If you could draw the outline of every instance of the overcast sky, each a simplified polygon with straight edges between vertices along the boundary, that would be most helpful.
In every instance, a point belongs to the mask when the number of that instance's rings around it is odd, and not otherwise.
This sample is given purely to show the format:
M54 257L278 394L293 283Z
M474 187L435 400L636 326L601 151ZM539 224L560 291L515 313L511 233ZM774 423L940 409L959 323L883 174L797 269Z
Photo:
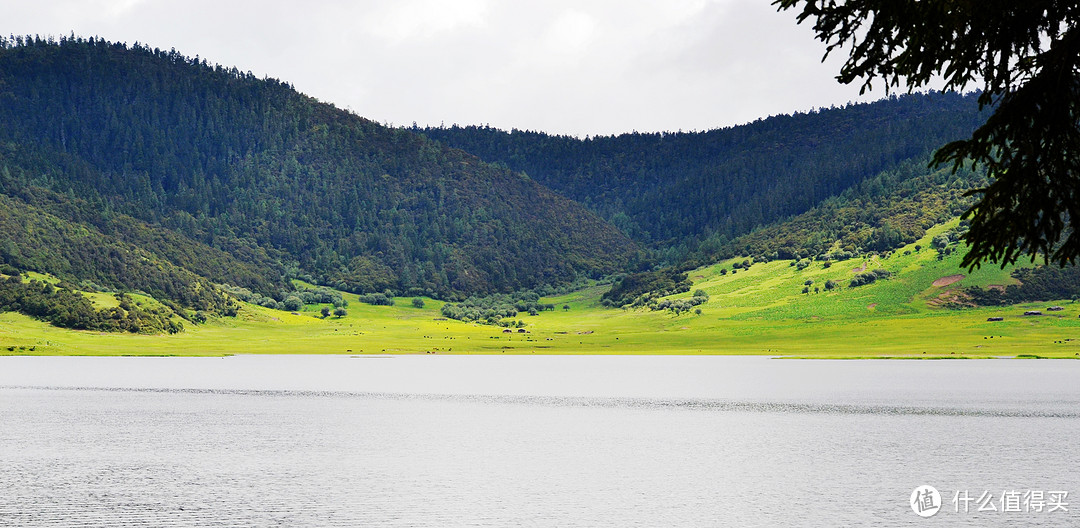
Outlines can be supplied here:
M842 86L834 80L841 61L820 62L824 47L806 26L796 26L794 12L777 13L768 0L317 0L292 1L276 0L0 0L0 32L18 34L100 36L112 41L147 44L290 82L300 91L372 119L397 125L486 124L503 129L520 128L581 136L636 131L703 130L753 121L757 118L883 97L883 91L859 99L857 86Z

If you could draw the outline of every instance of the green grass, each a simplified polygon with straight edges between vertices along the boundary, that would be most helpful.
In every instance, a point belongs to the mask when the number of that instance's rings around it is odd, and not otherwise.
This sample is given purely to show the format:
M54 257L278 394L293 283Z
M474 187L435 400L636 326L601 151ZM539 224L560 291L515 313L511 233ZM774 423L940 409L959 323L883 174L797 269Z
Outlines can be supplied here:
M311 354L316 353L359 354L759 354L822 358L900 357L909 358L1056 357L1080 358L1080 304L1063 301L1009 307L951 310L936 305L961 286L1013 283L1009 271L987 266L970 274L959 269L961 250L940 261L928 246L932 237L954 225L946 224L930 229L916 253L913 244L885 258L839 262L827 268L819 261L800 271L786 260L753 265L750 269L724 275L719 270L731 268L732 260L689 272L695 289L705 289L711 296L699 315L603 308L598 301L607 286L596 286L542 301L556 304L556 310L536 316L520 315L528 333L504 333L502 328L444 319L439 313L443 302L426 298L424 308L413 308L409 298L398 298L392 307L361 304L356 295L346 294L348 316L322 319L318 313L322 305L310 305L295 314L244 304L237 318L217 318L173 336L106 334L59 329L15 313L0 314L0 354L143 355ZM862 267L887 269L895 274L890 279L851 289L847 284ZM1026 309L1043 309L1053 303L1065 306L1065 311L1042 317L1022 317ZM963 280L946 286L932 286L935 279L963 273ZM115 301L107 294L90 295L101 307ZM801 294L807 279L823 289L817 293ZM823 290L827 279L842 284L836 291ZM1001 322L986 322L992 315L1006 318ZM139 295L139 302L156 302Z

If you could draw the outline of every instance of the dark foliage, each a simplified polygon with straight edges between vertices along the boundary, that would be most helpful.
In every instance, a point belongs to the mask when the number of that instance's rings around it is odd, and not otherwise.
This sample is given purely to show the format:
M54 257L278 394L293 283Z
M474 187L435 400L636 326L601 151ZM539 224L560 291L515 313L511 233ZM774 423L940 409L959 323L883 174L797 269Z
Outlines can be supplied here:
M686 274L673 268L666 268L660 270L636 273L628 275L615 282L610 290L602 295L601 302L606 306L624 306L628 305L637 306L645 305L653 298L689 291L692 285Z

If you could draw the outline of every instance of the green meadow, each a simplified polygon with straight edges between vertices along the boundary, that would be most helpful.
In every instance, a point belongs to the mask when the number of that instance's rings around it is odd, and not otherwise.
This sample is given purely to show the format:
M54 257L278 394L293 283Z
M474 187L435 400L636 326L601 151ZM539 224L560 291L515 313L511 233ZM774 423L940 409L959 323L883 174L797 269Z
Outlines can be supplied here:
M760 354L794 357L837 358L974 358L1027 356L1080 358L1080 305L1069 300L998 308L947 308L943 306L960 287L1011 284L1010 269L987 267L969 273L959 268L962 250L939 260L929 241L955 224L951 223L932 228L924 239L899 250L887 258L852 259L827 266L817 260L801 271L790 261L774 261L731 272L733 260L690 271L695 289L705 290L711 297L695 311L676 315L662 310L604 308L599 301L608 286L593 286L565 295L541 299L558 307L535 316L519 314L525 331L446 319L440 315L441 301L425 299L424 308L413 307L409 298L397 298L394 306L374 306L360 303L355 295L345 293L348 315L322 318L319 312L324 305L308 305L296 313L244 304L237 318L214 318L199 326L185 321L185 331L174 335L143 335L63 330L14 312L0 314L0 353L35 355L159 355L302 354ZM864 286L850 287L851 278L862 270L887 269L893 276ZM109 294L88 294L101 307L115 306L115 299ZM1024 310L1044 310L1044 316L1023 316ZM823 287L829 279L841 285L830 291ZM1045 312L1050 305L1061 305L1064 311ZM134 296L138 302L155 303L150 297ZM1004 317L1001 322L988 322L987 317Z

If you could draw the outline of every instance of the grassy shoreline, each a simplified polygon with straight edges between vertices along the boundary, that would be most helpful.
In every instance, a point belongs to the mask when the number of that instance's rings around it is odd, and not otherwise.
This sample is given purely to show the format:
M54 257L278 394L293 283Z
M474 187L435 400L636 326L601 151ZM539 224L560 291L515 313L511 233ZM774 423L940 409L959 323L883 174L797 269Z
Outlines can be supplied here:
M442 318L442 301L426 299L423 308L413 307L407 298L397 298L394 306L363 305L354 294L343 294L349 303L347 316L323 318L318 315L323 305L307 305L299 312L286 312L245 304L236 318L214 318L201 325L185 324L186 331L173 335L108 334L60 329L16 313L0 313L0 355L193 356L220 356L240 354L546 354L758 355L830 359L938 359L1015 357L1080 358L1080 303L1065 301L987 308L948 309L940 305L961 287L1010 284L1010 269L984 269L969 273L959 269L960 251L939 260L934 250L926 249L929 239L951 225L947 223L929 230L919 252L911 245L886 258L876 257L824 264L817 261L802 269L785 260L759 264L728 274L733 260L690 271L695 289L703 289L711 296L700 314L605 308L599 303L606 286L596 286L542 300L562 308L535 316L519 315L524 332ZM857 272L876 268L889 269L891 278L856 288L847 285ZM829 280L842 284L838 289L802 293L805 284L822 285ZM1042 316L1024 317L1025 310L1044 310L1055 303L1066 309ZM963 274L962 280L940 280ZM1004 321L990 322L989 317L1003 317Z
M866 317L858 320L835 317L803 320L745 321L703 316L672 317L663 313L613 311L574 318L573 308L566 314L545 314L528 320L527 334L505 333L499 327L443 320L431 308L350 306L349 316L324 320L305 312L295 315L249 306L237 321L213 321L171 336L107 334L59 329L16 313L0 314L0 355L201 356L220 356L240 354L550 354L763 355L806 358L853 359L877 358L938 359L1012 357L1023 355L1060 358L1080 358L1080 326L1072 319L1053 317L1026 318L1018 314L996 323L985 322L987 317L1000 315L1001 309ZM1008 310L1021 313L1019 306Z

